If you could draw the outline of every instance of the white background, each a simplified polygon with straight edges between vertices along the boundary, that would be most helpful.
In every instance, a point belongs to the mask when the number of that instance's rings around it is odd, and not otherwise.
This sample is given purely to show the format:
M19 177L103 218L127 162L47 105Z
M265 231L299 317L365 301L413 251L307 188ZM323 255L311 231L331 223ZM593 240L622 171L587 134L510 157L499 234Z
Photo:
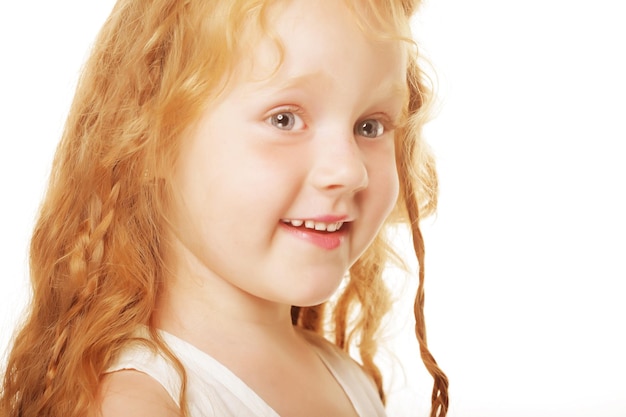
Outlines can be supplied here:
M626 309L624 283L626 276L626 150L626 27L621 2L610 0L581 1L429 0L414 28L438 75L440 103L437 118L427 127L427 136L436 153L441 180L439 215L425 222L428 256L427 316L431 348L451 379L451 416L473 417L571 416L626 416ZM0 347L5 346L20 312L27 294L27 242L80 68L95 35L113 4L112 0L41 0L26 2L3 2L0 6L0 158ZM395 320L388 329L389 346L405 365L408 389L396 375L390 400L392 416L426 415L430 384L419 365L407 356L413 348L409 327L401 330L414 291L412 282L401 287Z

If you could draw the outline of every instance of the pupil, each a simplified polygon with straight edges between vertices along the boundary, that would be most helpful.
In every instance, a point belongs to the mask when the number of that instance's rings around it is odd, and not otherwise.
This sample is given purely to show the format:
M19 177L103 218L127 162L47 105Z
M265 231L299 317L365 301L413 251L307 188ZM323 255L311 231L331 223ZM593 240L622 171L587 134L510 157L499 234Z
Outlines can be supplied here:
M277 125L281 127L285 127L289 126L289 119L286 114L278 114L276 117L276 121Z

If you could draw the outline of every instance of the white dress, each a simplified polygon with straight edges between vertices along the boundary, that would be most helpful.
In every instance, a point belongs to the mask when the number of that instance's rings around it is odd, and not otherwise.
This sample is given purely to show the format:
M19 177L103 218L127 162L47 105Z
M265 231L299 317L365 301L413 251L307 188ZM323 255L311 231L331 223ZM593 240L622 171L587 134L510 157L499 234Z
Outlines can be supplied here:
M164 340L172 351L182 363L187 373L187 398L189 410L192 417L280 417L277 413L249 387L227 368L212 357L188 343L164 331L160 331ZM362 370L359 365L346 354L324 339L310 332L303 331L302 333L345 392L360 417L381 417L386 416L384 408L373 383ZM140 343L134 343L125 348L114 364L109 368L108 372L131 369L145 373L160 383L169 394L175 403L179 405L181 381L176 370L167 359Z

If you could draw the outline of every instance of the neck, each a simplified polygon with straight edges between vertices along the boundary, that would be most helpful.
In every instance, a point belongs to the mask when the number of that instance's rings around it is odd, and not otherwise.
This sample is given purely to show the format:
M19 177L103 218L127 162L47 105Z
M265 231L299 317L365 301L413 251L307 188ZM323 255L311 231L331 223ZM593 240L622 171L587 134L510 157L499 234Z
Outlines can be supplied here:
M199 348L210 353L218 343L223 346L253 344L257 347L278 344L282 346L296 341L297 336L291 322L291 306L272 302L247 293L227 282L216 277L198 276L182 278L179 274L166 280L167 284L159 297L153 319L157 327L185 340Z

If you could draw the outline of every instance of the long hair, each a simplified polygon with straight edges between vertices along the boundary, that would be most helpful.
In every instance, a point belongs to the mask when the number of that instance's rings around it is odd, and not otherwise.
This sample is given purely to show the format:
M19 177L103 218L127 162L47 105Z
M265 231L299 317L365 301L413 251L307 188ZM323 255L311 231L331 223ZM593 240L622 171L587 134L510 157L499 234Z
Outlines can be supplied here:
M218 94L250 40L237 28L246 27L246 33L255 35L268 30L264 20L270 0L191 1L187 0L118 0L96 41L81 77L54 161L48 188L35 226L30 249L31 302L28 316L15 338L6 366L0 399L1 417L79 417L95 406L100 378L118 354L132 339L138 325L150 327L152 347L166 353L186 381L184 368L151 326L151 317L164 278L163 237L173 192L168 176L177 158L180 140L186 129L198 120L206 103ZM402 188L395 213L411 227L417 259L420 263L418 292L415 305L416 331L421 356L434 381L431 417L447 415L447 380L428 350L423 311L424 247L418 221L436 207L437 183L432 157L420 138L430 94L413 48L407 75L410 98L406 109L407 123L396 131L398 171ZM351 268L349 282L334 307L322 306L292 309L293 324L323 333L326 311L333 317L335 342L342 350L358 339L360 359L365 371L373 377L384 402L382 376L373 359L377 349L376 334L391 301L382 276L385 263L393 254L384 238L384 229L369 249ZM376 20L381 35L407 39L410 18L419 0L375 1L355 0L352 9L363 27ZM180 402L186 415L184 383ZM356 311L357 319L353 324L348 318Z

